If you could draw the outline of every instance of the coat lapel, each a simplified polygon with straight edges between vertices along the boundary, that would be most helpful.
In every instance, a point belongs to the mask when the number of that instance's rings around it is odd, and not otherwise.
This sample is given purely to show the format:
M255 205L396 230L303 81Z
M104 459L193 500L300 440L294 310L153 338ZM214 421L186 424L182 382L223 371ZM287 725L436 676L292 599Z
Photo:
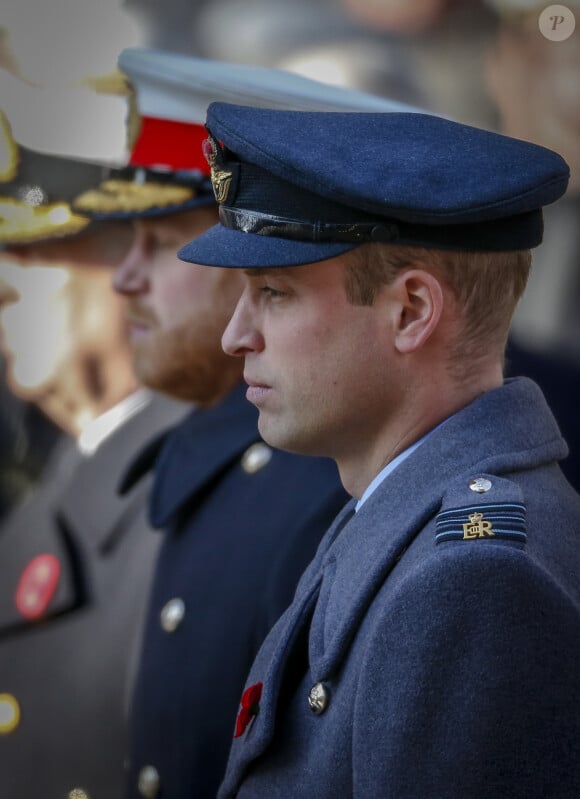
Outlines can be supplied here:
M176 428L167 435L154 466L155 476L150 505L151 522L156 527L165 527L185 502L191 503L217 475L240 457L250 444L260 441L257 425L257 411L245 398L245 384L239 384L220 405L211 408L195 410ZM188 469L182 468L185 462Z
M321 555L329 544L351 520L354 512L354 501L348 503L340 512L324 537L319 551L301 579L296 600L277 622L259 653L247 682L248 686L262 681L263 689L257 717L244 734L233 742L227 781L222 785L223 796L230 796L241 779L247 766L264 752L275 734L276 712L287 659L295 643L310 623L312 613L317 601L325 567L324 559Z
M325 557L323 567L324 576L317 605L312 620L309 644L309 658L312 682L324 682L338 668L345 656L351 641L375 594L419 531L438 507L440 496L435 490L427 502L402 510L406 505L406 497L391 486L387 493L382 493L382 498L389 508L388 522L389 534L385 537L383 502L377 502L378 497L371 497L355 516Z
M104 552L114 545L117 538L127 526L129 519L142 507L148 486L144 484L139 491L126 496L120 495L118 491L120 480L129 457L147 440L173 424L182 417L190 407L156 394L151 394L150 402L120 425L110 437L105 440L93 455L83 457L62 493L58 506L59 517L62 524L91 549Z

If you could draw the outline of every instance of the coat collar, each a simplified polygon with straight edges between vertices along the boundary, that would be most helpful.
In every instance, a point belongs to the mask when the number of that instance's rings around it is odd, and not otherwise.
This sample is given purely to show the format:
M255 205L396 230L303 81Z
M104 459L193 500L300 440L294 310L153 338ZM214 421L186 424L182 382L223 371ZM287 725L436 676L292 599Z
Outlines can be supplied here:
M153 526L160 528L166 526L185 503L191 501L220 472L239 457L249 445L261 440L257 429L257 411L245 398L246 385L241 383L218 405L208 409L196 409L150 448L145 460L141 459L140 473L150 469L154 470L154 483L150 498L150 516ZM133 472L132 479L139 475L132 466Z
M85 542L89 547L103 551L113 544L124 520L136 504L141 505L142 495L122 496L118 493L118 485L125 467L127 454L135 451L146 439L173 424L184 415L189 406L152 392L149 401L137 412L116 428L113 434L106 438L95 452L80 459L73 474L61 496L58 509L63 523Z

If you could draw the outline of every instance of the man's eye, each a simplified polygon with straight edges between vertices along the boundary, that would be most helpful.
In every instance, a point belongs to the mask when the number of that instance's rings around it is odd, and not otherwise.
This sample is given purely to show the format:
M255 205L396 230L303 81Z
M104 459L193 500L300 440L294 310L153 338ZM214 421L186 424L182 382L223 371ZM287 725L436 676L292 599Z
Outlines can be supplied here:
M156 238L154 243L157 250L165 250L170 249L175 251L180 248L172 239L159 237Z
M275 298L283 296L284 292L275 289L269 286L263 286L260 290L261 293L269 298Z
M168 249L176 252L179 248L178 244L172 241L169 237L160 235L156 233L149 236L147 240L147 248L150 254L164 251Z

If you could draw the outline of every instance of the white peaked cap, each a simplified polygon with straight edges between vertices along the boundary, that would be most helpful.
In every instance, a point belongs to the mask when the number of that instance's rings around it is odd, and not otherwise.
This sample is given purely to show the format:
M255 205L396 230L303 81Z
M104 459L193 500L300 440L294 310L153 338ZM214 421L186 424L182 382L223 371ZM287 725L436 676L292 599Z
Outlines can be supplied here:
M216 61L141 48L129 48L122 51L117 64L131 82L137 94L137 102L140 115L203 125L209 104L218 101L271 109L364 112L424 112L422 109L349 88L319 82L284 70Z
M34 86L16 77L7 71L0 69L0 108L6 115L15 141L18 145L43 154L113 166L125 165L127 158L127 140L126 131L127 101L125 97L102 94L86 87Z
M88 192L76 198L74 207L95 219L124 218L172 213L215 202L209 179L210 168L201 148L207 134L204 126L208 107L214 101L230 102L254 107L293 110L395 112L417 112L421 109L355 90L319 82L288 71L216 61L141 48L125 48L118 57L118 66L134 89L139 122L133 126L132 149L128 159L130 168L136 170L132 178L103 182L98 190Z

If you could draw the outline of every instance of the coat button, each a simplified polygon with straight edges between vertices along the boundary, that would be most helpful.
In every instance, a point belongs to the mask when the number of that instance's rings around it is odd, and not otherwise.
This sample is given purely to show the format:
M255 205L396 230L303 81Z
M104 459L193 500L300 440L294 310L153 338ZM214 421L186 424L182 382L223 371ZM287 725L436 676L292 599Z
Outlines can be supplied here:
M0 695L0 735L10 733L18 727L20 722L20 707L18 702L14 696L10 694L5 693Z
M180 625L185 615L185 605L182 599L178 598L173 598L166 603L161 612L160 616L162 629L168 632L174 632Z
M89 795L84 789L80 788L73 788L67 795L67 799L92 799Z
M147 799L154 799L158 794L160 786L160 779L158 771L154 766L147 765L140 770L138 778L138 789L140 794Z
M492 482L485 478L480 477L472 479L469 483L469 487L473 492L480 493L484 493L490 490L492 486Z
M311 711L316 715L320 715L327 709L330 699L329 693L325 686L322 683L318 682L311 689L308 697L308 701Z
M264 467L272 459L273 450L268 446L262 442L257 442L248 448L242 457L241 464L243 471L249 474L254 474Z

